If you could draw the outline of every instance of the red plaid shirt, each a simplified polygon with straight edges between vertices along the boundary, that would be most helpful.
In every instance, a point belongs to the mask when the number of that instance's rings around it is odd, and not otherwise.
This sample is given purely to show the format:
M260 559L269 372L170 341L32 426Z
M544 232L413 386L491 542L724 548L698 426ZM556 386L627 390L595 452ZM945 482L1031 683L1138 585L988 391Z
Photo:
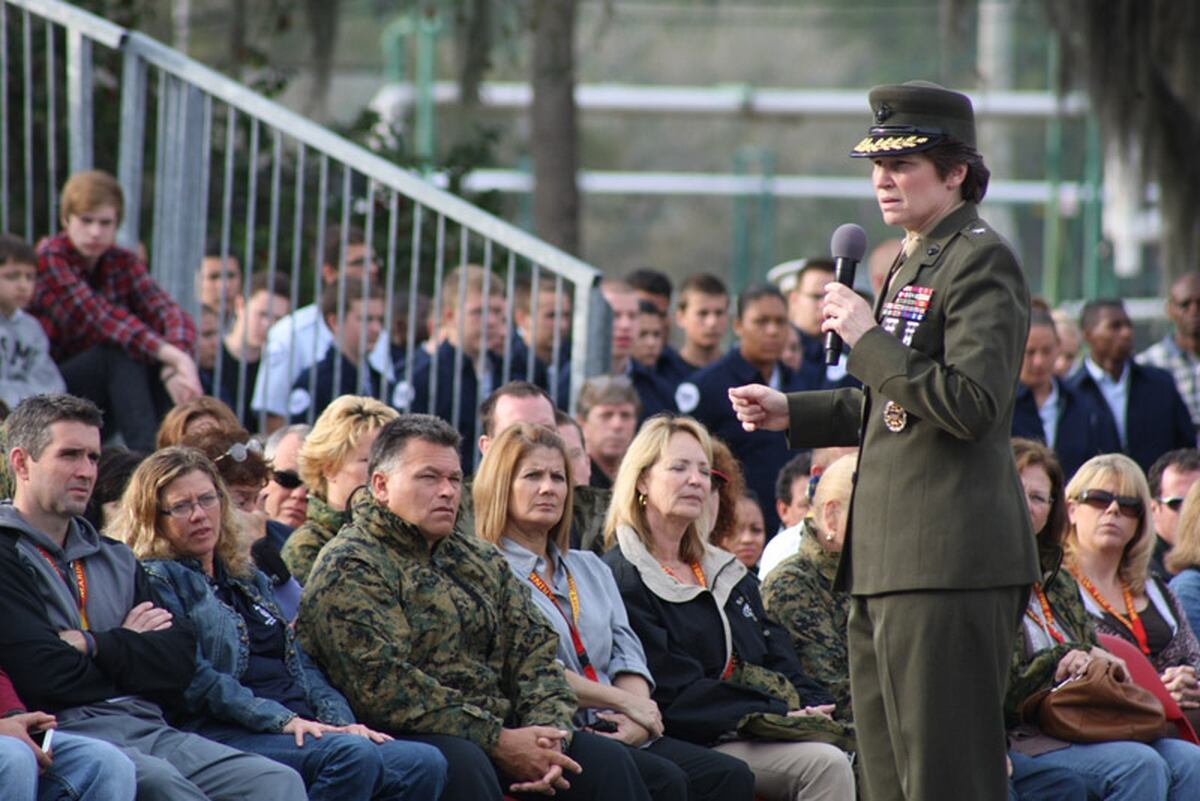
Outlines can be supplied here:
M98 345L109 344L122 346L132 356L145 362L155 362L158 349L164 340L188 353L192 353L196 332L193 320L152 278L133 252L114 246L104 253L89 270L84 256L73 246L66 233L62 232L38 245L38 276L34 299L27 311L39 319L50 340L53 359L61 361Z

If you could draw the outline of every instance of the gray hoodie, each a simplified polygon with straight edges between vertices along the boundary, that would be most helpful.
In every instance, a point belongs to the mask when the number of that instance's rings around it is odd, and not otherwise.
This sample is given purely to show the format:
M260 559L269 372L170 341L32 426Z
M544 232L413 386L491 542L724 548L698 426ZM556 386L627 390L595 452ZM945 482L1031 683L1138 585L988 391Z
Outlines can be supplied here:
M51 358L48 338L37 320L19 308L10 318L0 312L0 399L13 409L24 397L42 393L60 393L66 390L65 383L57 367Z
M87 591L87 613L91 629L103 631L120 627L135 601L136 581L139 566L131 550L125 544L100 536L86 519L77 516L71 520L63 549L25 520L9 501L0 502L0 526L15 529L21 533L15 545L22 559L36 574L39 591L51 624L58 630L82 628L78 600L79 590L71 563L83 559Z

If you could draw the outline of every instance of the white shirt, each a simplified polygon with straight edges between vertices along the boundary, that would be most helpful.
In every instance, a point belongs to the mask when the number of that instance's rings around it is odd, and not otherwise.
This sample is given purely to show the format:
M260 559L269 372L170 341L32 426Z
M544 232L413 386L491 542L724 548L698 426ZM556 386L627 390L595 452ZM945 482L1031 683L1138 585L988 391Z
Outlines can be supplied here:
M1113 415L1122 449L1127 449L1126 420L1130 379L1130 370L1129 361L1125 364L1120 378L1115 380L1111 376L1088 357L1084 361L1084 366L1099 388Z
M772 570L784 560L798 552L803 532L803 522L779 531L766 545L759 561L758 574L760 580L765 580Z
M263 411L283 417L289 417L288 400L293 384L304 370L320 361L333 343L333 334L314 303L300 308L276 321L270 328L253 392L251 406L254 411ZM382 332L368 356L368 363L390 382L394 377L387 332Z

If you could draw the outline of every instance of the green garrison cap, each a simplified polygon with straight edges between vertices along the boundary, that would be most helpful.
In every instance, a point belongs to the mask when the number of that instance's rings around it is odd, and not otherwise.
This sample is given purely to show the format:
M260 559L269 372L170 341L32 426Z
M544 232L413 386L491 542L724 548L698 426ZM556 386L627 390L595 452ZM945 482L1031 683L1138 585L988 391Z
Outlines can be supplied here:
M923 151L951 139L975 148L975 129L973 108L970 99L965 95L927 81L910 81L903 84L877 86L870 91L869 98L875 124L870 127L868 135L857 144L849 155L858 158L901 155Z

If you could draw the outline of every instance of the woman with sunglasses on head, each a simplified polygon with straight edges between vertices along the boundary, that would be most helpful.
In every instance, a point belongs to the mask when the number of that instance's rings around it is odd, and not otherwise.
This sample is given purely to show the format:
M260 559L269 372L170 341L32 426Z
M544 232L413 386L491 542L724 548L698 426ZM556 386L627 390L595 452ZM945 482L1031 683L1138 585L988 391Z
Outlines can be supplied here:
M145 568L165 607L178 619L186 619L197 634L197 671L184 695L189 727L209 739L270 758L297 770L304 779L309 799L423 800L437 797L445 783L445 761L433 747L395 739L357 723L347 702L303 652L275 599L266 576L251 565L237 539L230 497L217 467L199 450L175 446L155 452L138 467L126 490L119 530Z
M1200 723L1200 684L1197 680L1197 668L1200 664L1200 646L1177 600L1166 584L1149 574L1148 567L1154 545L1154 534L1149 516L1150 497L1147 482L1139 466L1125 455L1108 454L1095 457L1083 464L1065 489L1069 524L1065 540L1065 565L1080 586L1080 595L1088 612L1097 619L1097 631L1118 636L1137 646L1156 667L1166 688L1195 723Z
M304 584L321 549L338 531L346 521L349 501L354 491L367 483L367 463L369 451L380 429L400 413L372 397L344 395L331 402L316 420L299 453L299 475L308 489L306 521L292 533L282 550L283 560L297 581Z

